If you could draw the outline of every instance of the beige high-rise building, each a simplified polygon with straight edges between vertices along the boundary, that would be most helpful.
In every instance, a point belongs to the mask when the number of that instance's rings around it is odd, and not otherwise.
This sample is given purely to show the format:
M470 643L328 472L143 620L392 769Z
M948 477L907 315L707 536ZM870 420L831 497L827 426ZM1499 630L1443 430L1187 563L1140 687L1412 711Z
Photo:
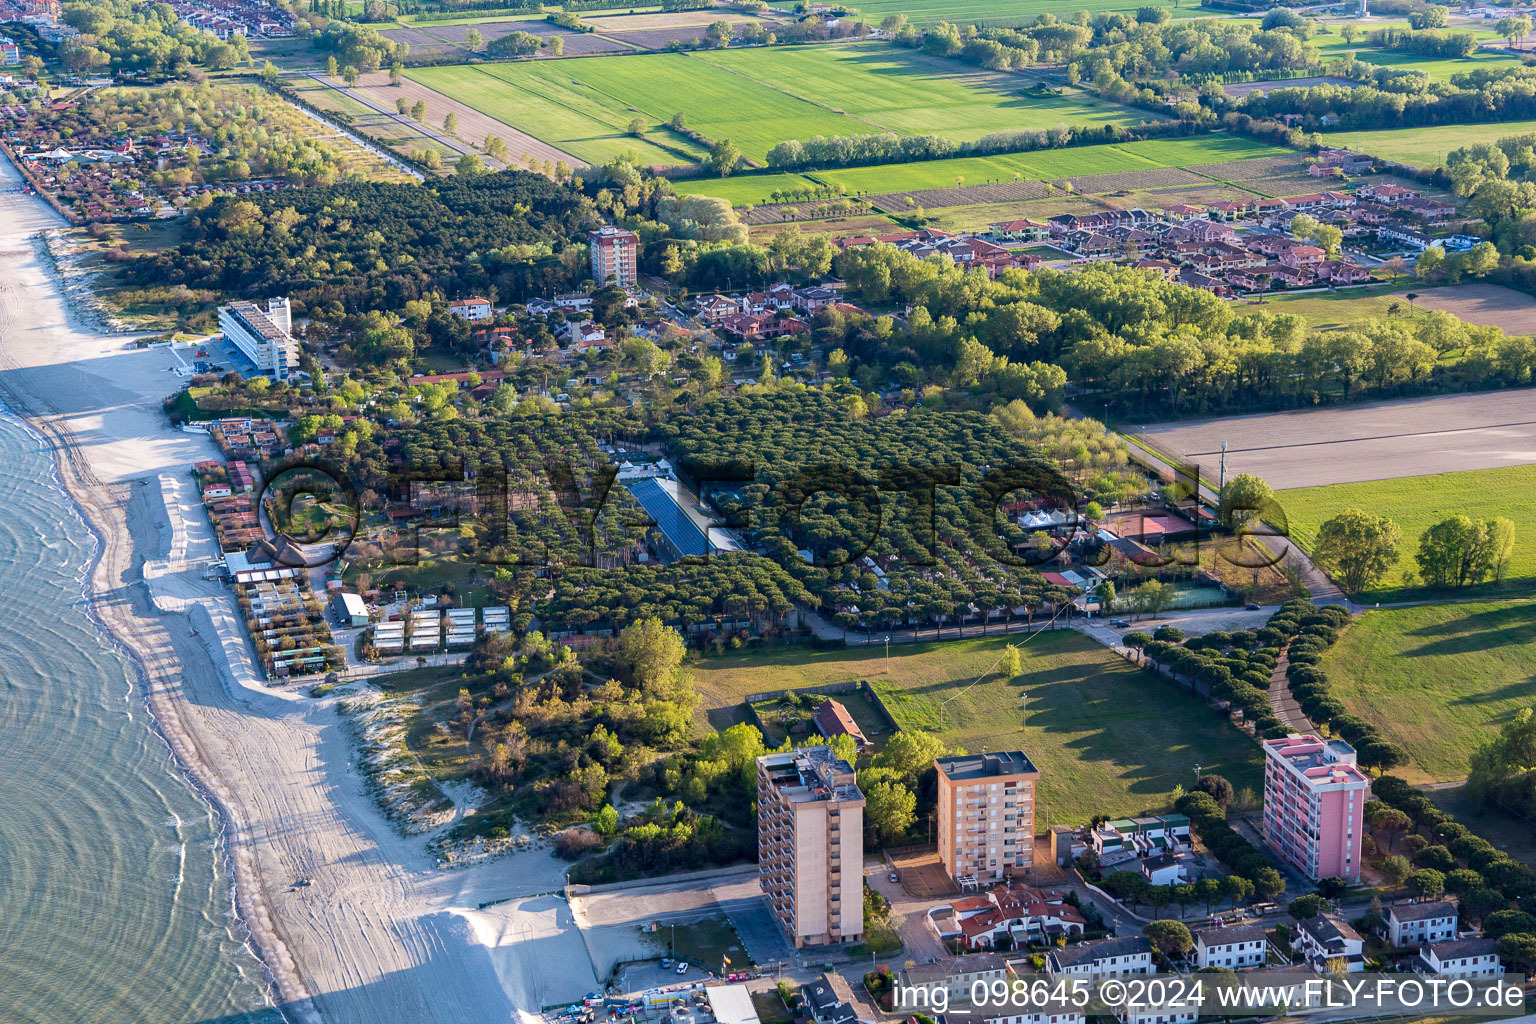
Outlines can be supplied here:
M591 269L594 282L599 287L611 284L627 288L634 287L637 282L637 262L638 236L633 232L610 225L589 232L589 242Z
M938 847L941 860L950 877L964 886L1022 874L1032 867L1034 807L1038 770L1021 750L971 755L955 755L935 759L938 775Z
M863 898L862 883L864 797L858 789L853 768L822 745L757 758L759 869L760 882L774 912L796 947L861 941L863 930Z

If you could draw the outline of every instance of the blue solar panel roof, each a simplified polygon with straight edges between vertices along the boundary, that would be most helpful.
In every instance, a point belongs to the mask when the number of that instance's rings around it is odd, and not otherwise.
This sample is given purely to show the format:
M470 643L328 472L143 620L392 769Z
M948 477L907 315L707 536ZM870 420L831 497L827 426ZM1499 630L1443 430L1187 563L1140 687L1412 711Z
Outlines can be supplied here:
M628 489L679 554L690 556L704 556L710 553L709 542L700 528L679 506L673 495L656 478L646 478L629 484Z

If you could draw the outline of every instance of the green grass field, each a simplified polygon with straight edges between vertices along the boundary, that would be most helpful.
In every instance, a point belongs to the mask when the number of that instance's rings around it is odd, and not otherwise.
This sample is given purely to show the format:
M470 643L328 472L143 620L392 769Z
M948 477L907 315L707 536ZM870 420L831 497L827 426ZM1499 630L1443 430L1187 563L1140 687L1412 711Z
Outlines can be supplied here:
M1302 538L1314 536L1321 523L1351 506L1391 518L1402 530L1401 558L1376 590L1367 593L1366 600L1401 601L1428 596L1422 587L1409 590L1403 586L1403 571L1417 568L1413 557L1424 529L1459 512L1478 520L1506 516L1516 523L1516 543L1505 583L1466 588L1465 596L1528 591L1536 568L1536 466L1509 467L1278 491L1277 499L1285 511L1292 531Z
M1505 602L1423 606L1366 612L1323 660L1337 695L1352 711L1374 723L1411 753L1409 763L1393 771L1414 782L1446 781L1466 777L1469 755L1518 709L1536 703L1536 602Z
M1363 37L1350 46L1336 30L1332 34L1314 36L1309 42L1318 48L1322 60L1326 62L1353 54L1357 60L1382 67L1407 68L1423 71L1436 81L1448 81L1453 75L1491 66L1516 64L1520 58L1497 52L1478 50L1466 58L1437 59L1424 57L1402 51L1375 48L1364 45ZM1458 32L1469 31L1481 42L1492 41L1498 38L1495 31L1454 26L1446 31ZM1407 21L1371 24L1369 31L1390 27L1407 28Z
M1022 647L1023 675L1009 682L992 675L961 695L962 689L995 664L1006 642L1002 636L893 647L887 675L883 647L816 651L795 649L703 660L690 668L706 704L724 711L748 693L863 679L873 682L902 726L938 730L941 702L955 697L944 709L945 743L968 750L1023 748L1040 767L1043 807L1036 824L1085 822L1093 814L1125 815L1164 805L1175 785L1192 786L1195 763L1229 778L1237 788L1261 788L1261 759L1258 745L1194 697L1128 663L1075 631L1041 634ZM1027 722L1020 730L1020 694L1029 694Z
M1262 307L1240 302L1235 307L1241 312L1250 312L1259 308L1269 312L1290 314L1301 317L1309 328L1324 330L1342 329L1371 319L1387 319L1389 307L1396 303L1399 312L1405 319L1413 315L1414 310L1404 298L1405 292L1416 289L1411 284L1393 287L1360 287L1343 289L1328 293L1309 293L1290 295L1278 293L1266 296Z
M815 177L847 185L849 190L875 193L953 187L959 177L972 186L990 181L1044 180L1202 164L1284 154L1291 151L1239 136L1213 135L1193 138L1078 147L983 157L971 157L902 164L891 164L818 172Z
M734 205L742 206L764 202L774 191L799 187L816 188L816 183L799 174L782 173L741 176L723 179L715 178L692 179L673 182L674 190L680 194L702 194L726 199Z
M1502 138L1536 132L1536 121L1513 122L1427 127L1367 132L1328 133L1323 136L1326 145L1357 151L1410 166L1433 168L1441 164L1452 150L1480 143L1493 143Z
M991 0L866 0L856 6L865 21L876 24L892 13L906 14L913 23L920 26L931 25L943 20L959 25L1015 25L1044 13L1050 13L1067 22L1080 10L1092 14L1115 11L1134 12L1140 5L1119 0ZM1164 0L1150 0L1150 5L1168 7L1175 18L1205 17L1209 13L1193 3L1176 8ZM774 0L774 6L793 7L793 0Z
M1024 96L1020 77L991 72L876 42L844 45L700 52L696 58L760 85L838 110L860 121L904 135L936 134L965 143L1003 129L1046 129L1062 125L1133 124L1161 117L1103 101L1074 89L1069 96Z
M881 133L938 134L965 142L1004 128L1047 128L1065 124L1136 124L1154 116L1078 94L1069 97L1023 96L1026 82L878 44L863 43L844 46L765 48L695 54L658 54L414 69L407 73L416 81L460 99L495 118L590 161L600 162L632 149L647 163L677 163L679 157L624 134L630 121L638 117L655 127L682 110L690 127L712 139L732 138L749 159L761 161L771 147L784 139Z

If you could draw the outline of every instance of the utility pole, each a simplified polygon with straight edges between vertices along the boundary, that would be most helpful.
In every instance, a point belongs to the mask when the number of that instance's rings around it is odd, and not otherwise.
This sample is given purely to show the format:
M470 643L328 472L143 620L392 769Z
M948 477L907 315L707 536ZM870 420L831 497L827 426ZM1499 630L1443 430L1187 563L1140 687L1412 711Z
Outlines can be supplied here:
M1221 448L1220 471L1218 493L1224 485L1226 466L1226 455L1228 448L1228 441L1224 440L1221 443Z
M1196 778L1196 783L1198 784L1200 780L1202 767L1198 762L1194 767L1195 774Z
M891 639L890 635L888 633L885 637L885 672L888 676L890 672L889 659L889 646Z

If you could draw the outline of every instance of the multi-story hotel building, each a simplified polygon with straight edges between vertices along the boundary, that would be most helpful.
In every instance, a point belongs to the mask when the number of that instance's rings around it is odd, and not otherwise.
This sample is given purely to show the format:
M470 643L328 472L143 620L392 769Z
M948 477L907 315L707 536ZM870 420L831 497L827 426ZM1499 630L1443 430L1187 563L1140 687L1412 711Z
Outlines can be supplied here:
M292 336L291 311L287 298L275 297L267 300L265 309L250 301L239 301L218 308L220 327L224 337L254 364L258 373L269 375L275 380L286 379L298 360L298 344Z
M863 930L863 828L865 799L856 785L854 768L821 745L757 758L759 870L760 883L772 908L795 947L861 941Z
M598 287L612 284L627 288L635 285L637 281L636 263L638 242L638 236L633 232L610 225L589 232L589 243L592 277Z
M972 755L954 755L935 759L938 775L938 845L941 862L951 877L963 886L978 885L987 880L1022 874L1033 866L1032 853L1035 791L1039 772L1022 750Z
M1369 796L1369 780L1356 765L1356 750L1346 742L1336 739L1325 741L1314 735L1295 734L1263 741L1266 759L1263 822L1265 839L1276 853L1314 880L1333 877L1354 881L1360 878L1364 805Z

